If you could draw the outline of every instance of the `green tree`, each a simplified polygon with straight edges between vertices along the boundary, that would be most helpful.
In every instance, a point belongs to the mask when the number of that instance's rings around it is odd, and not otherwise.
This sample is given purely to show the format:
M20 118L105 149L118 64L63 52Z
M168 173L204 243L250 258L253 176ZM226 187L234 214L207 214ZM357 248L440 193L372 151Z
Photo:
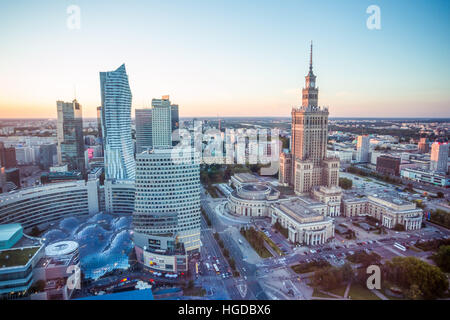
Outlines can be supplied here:
M406 297L411 300L420 300L422 297L422 293L418 285L414 284L412 284L409 289L409 290L406 291Z
M444 246L440 246L440 247L437 253L435 253L432 257L433 261L445 272L450 272L450 245L446 245Z
M391 261L387 261L383 266L383 270L384 278L406 290L410 290L412 285L417 285L418 288L422 293L423 298L428 299L434 299L442 296L448 288L448 281L446 275L437 267L429 264L415 257L394 257Z
M352 267L350 263L346 262L341 268L342 275L342 279L345 281L351 281L354 279L355 275L355 274Z
M41 233L41 230L36 226L34 226L30 232L30 236L34 237L38 237Z
M352 180L347 178L339 178L339 186L344 189L347 190L352 188Z
M234 259L232 257L229 261L229 262L231 269L236 270L236 264Z
M334 289L338 287L342 284L343 280L343 274L342 270L334 267L324 268L319 270L315 272L312 281L314 286L322 288L326 290L330 290Z

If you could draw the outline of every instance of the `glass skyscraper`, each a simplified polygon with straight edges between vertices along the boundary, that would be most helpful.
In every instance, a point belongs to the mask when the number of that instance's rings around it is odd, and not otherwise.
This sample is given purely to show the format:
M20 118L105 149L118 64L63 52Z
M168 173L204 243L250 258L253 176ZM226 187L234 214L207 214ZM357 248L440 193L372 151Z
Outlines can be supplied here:
M172 145L172 113L171 104L169 100L169 96L163 96L162 99L152 99L152 137L153 147L158 148L170 148Z
M133 180L135 177L135 165L133 145L131 133L131 102L132 96L124 63L117 70L108 72L100 72L102 123L102 131L104 150L105 174L105 179L128 180Z
M84 145L83 135L82 112L82 107L75 99L71 102L57 101L57 134L58 146L57 150L58 154L58 160L59 164L68 164L70 170L77 170L83 173L85 172Z
M151 148L152 148L152 108L145 108L143 109L136 109L135 112L136 134L136 153L140 153Z

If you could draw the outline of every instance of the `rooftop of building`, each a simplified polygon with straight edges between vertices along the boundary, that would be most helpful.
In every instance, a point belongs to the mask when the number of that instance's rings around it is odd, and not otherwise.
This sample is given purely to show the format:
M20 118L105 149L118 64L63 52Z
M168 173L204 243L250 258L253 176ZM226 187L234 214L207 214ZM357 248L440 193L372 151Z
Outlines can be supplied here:
M49 178L49 179L68 178L82 178L82 176L81 172L77 171L64 171L66 172L52 171L54 172L44 173L43 172L42 176L48 176Z
M325 186L317 186L313 188L316 191L322 192L322 193L330 195L335 195L333 194L339 195L342 193L342 189L340 187L336 186L329 187Z
M64 181L56 183L52 183L29 187L11 191L6 193L0 194L0 204L5 201L16 199L26 196L41 192L44 192L56 189L72 188L76 186L81 186L85 184L85 180L74 180L70 181Z
M60 241L49 245L45 248L45 252L47 256L59 256L68 255L73 253L77 250L79 246L77 242L73 241Z
M417 172L430 175L436 176L440 176L444 177L445 176L450 176L442 172L438 172L425 169L421 168L405 168L401 170L404 170L413 172Z
M232 176L240 182L242 183L246 183L257 182L259 181L258 177L253 174L249 173L236 173Z
M406 205L413 204L410 202L400 198L393 194L388 193L384 193L382 194L378 194L368 195L373 199L378 199L383 200L396 205Z
M14 249L0 250L0 268L10 267L25 266L32 258L40 248L40 246L34 246L34 247L12 248Z
M269 191L270 189L270 187L266 185L260 184L245 184L247 185L243 185L242 188L243 190L251 192L260 192Z
M314 210L308 205L308 201L305 201L306 199L298 197L294 198L273 205L299 223L305 223L322 221L328 219ZM311 199L311 203L316 203L315 201Z
M12 223L14 224L1 224L0 227L0 241L7 241L11 239L18 231L22 230L22 228L21 224L17 223Z

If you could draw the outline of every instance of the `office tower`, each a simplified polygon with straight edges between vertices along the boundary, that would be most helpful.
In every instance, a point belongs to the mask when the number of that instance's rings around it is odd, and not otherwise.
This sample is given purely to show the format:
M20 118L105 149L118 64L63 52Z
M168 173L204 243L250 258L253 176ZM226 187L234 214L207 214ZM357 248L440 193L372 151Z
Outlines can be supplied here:
M441 140L436 140L432 145L431 149L430 166L430 170L433 171L446 173L448 170L448 160L449 146L448 142Z
M57 149L58 157L58 162L60 165L64 164L68 164L69 170L76 170L85 173L84 152L83 127L82 120L82 107L75 99L71 102L57 101L57 137L58 145Z
M138 154L148 149L152 149L152 109L148 108L142 109L136 109L135 112L136 134L136 153Z
M97 108L97 129L98 133L97 138L98 136L98 141L100 144L102 148L101 149L101 155L99 156L103 156L103 135L102 130L103 132L102 125L102 121L101 123L102 115L102 108L103 107L99 106Z
M104 149L105 179L130 180L135 179L135 167L133 143L131 133L131 101L132 97L128 81L125 65L123 63L117 70L108 72L100 72L101 98L101 106L102 114L101 118Z
M14 147L7 148L5 147L3 142L0 142L0 167L5 167L6 169L13 168L17 166L16 156L16 152Z
M5 193L9 191L9 188L7 186L6 176L5 169L6 171L5 167L0 166L0 193Z
M430 148L428 139L426 137L422 137L419 142L418 145L418 151L421 153L426 153L430 152Z
M368 135L359 135L357 139L357 162L365 163L369 162L369 155L370 139Z
M339 163L339 159L335 158L326 158L326 154L328 131L328 108L318 106L318 89L316 86L316 77L313 72L312 55L312 43L311 46L309 72L305 78L305 87L302 91L302 106L292 108L292 125L291 129L292 133L292 163L293 167L292 174L294 189L297 194L305 194L311 192L314 187L323 185L329 187L338 186Z
M292 172L292 155L289 153L282 152L280 155L279 176L279 182L284 185L289 185L292 179L291 174L292 176L291 170Z
M171 105L171 121L172 125L173 141L173 145L174 145L178 144L179 136L178 132L176 130L180 129L179 128L179 106L175 104L173 105Z
M39 148L39 165L42 170L48 170L54 163L54 158L57 154L57 146L54 144L47 144L45 145L41 145Z
M392 175L399 176L400 172L401 158L395 157L388 155L382 155L377 158L376 163L376 171L381 174L388 175Z
M200 178L199 155L192 148L184 149L182 155L171 148L157 148L136 155L136 183L135 210L133 214L133 238L135 245L137 259L147 267L169 272L185 272L188 268L188 255L199 251L201 245L200 238Z
M20 146L15 148L15 149L17 164L22 165L29 165L34 163L35 161L34 152L33 148L26 146Z
M152 99L152 143L153 147L172 147L172 133L171 106L169 96L163 96L162 99Z

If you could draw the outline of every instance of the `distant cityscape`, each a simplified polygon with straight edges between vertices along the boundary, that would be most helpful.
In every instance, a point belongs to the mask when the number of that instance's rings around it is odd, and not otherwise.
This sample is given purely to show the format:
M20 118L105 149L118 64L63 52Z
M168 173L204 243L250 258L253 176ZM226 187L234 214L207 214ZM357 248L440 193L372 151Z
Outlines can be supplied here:
M448 297L448 268L450 232L449 119L329 119L329 109L319 105L319 91L313 67L313 46L311 42L309 68L298 106L292 107L291 118L179 118L183 106L173 103L168 95L153 99L150 108L136 108L132 118L132 95L125 64L112 71L99 72L101 102L96 119L84 119L82 101L55 101L56 119L0 119L0 295L2 299L60 300L73 299L102 299L112 295L151 299L231 299L235 300L278 299L286 300L337 299L430 299ZM411 265L430 270L430 282L409 283L395 276L395 271ZM382 289L365 287L366 267L382 264L387 283Z

